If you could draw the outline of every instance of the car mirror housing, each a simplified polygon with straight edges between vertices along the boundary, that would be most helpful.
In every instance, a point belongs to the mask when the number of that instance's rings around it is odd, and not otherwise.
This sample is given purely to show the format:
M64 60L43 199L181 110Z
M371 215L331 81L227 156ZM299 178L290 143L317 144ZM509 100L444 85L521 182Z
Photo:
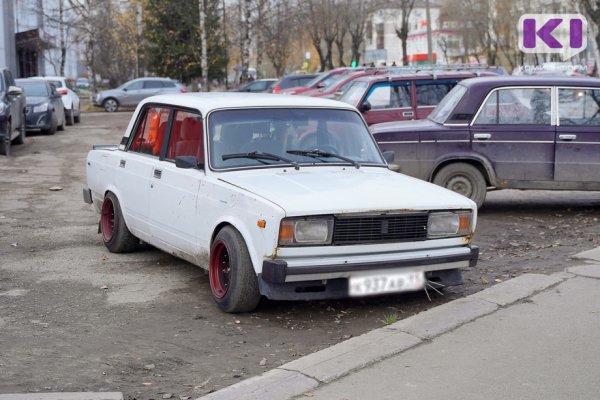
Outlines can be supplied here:
M22 94L23 93L23 89L19 87L15 86L9 86L8 91L8 95L17 96Z
M364 101L359 107L359 111L362 113L363 113L367 112L371 110L371 105L368 101Z
M175 160L175 164L177 168L187 169L198 168L202 168L202 166L198 161L198 159L194 156L178 156Z
M383 156L385 160L388 164L393 162L395 158L395 152L393 151L384 151L383 154Z

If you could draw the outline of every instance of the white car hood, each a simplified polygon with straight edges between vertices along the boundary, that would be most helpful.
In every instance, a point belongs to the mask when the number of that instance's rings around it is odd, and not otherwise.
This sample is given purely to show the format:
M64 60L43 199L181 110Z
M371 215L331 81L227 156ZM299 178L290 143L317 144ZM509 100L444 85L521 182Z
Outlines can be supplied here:
M368 167L355 168L351 167L301 167L299 171L292 168L227 172L222 174L219 179L260 196L276 204L285 210L287 216L310 215L401 210L458 209L475 209L475 204L465 197L430 183L382 168Z

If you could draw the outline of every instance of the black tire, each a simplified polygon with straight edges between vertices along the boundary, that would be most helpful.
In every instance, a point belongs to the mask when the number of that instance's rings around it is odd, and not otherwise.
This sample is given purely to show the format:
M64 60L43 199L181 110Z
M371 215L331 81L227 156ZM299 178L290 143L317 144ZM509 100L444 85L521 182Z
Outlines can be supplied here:
M57 131L64 131L65 127L65 123L66 117L65 113L63 111L63 118L60 125L57 125ZM56 113L55 114L56 116Z
M108 98L103 102L103 106L106 112L115 112L117 111L119 107L119 103L116 99L112 98Z
M21 120L21 124L19 128L20 134L14 140L14 144L21 145L25 143L26 135L25 115L23 115Z
M66 125L68 126L72 126L74 123L74 110L66 110L65 108L65 113Z
M139 239L132 234L127 227L121 211L120 205L117 198L112 192L108 192L105 196L101 211L100 228L104 243L108 250L113 253L125 253L135 251L139 243Z
M57 128L57 118L55 113L52 113L51 121L51 125L49 129L41 130L42 134L47 135L52 135L56 132Z
M79 107L78 112L75 116L74 114L74 122L76 123L80 123L81 121L81 111Z
M443 167L435 176L433 180L434 184L447 188L473 200L477 205L477 207L481 207L485 199L487 190L486 180L480 171L472 165L465 163L457 162Z
M12 132L11 129L12 129L10 121L8 121L6 127L6 133L4 137L5 138L0 139L0 155L9 156L10 156L11 144L11 136Z
M226 226L216 236L211 247L209 270L209 276L212 295L218 307L224 312L233 313L249 312L255 309L259 302L261 297L256 276L247 247L240 233L231 226Z

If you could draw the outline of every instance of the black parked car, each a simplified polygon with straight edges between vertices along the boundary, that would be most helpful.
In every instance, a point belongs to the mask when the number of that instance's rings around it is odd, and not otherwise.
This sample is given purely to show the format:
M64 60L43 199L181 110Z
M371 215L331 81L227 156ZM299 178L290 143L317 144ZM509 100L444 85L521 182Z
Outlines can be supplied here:
M0 155L10 155L11 143L22 144L25 138L25 120L24 116L25 108L25 96L21 88L17 87L10 71L6 68L0 68Z
M65 123L65 112L61 94L57 92L56 87L48 81L37 79L19 79L16 84L23 88L27 98L26 115L26 130L41 130L42 133L52 135L58 130L63 130Z

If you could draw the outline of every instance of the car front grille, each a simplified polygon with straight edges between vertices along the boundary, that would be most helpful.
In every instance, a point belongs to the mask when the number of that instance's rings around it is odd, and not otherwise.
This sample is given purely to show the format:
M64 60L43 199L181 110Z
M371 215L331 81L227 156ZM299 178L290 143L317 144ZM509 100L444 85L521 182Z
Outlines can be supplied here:
M378 243L388 243L414 241L423 241L427 239L427 235L428 213L419 212L419 213L386 214L376 215L335 216L335 221L332 244L337 245L369 244Z

